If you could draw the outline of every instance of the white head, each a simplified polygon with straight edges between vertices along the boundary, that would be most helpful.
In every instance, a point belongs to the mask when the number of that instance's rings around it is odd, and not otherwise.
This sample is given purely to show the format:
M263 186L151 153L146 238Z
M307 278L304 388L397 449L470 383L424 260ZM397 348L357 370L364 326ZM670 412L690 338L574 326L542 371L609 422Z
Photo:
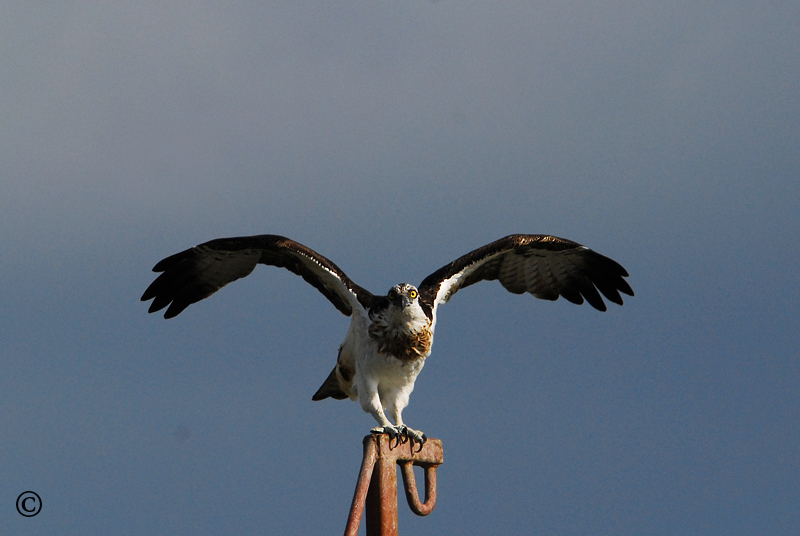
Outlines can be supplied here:
M387 296L391 304L392 305L401 309L405 309L415 304L418 304L419 295L418 290L414 286L407 283L402 283L392 287L388 292Z

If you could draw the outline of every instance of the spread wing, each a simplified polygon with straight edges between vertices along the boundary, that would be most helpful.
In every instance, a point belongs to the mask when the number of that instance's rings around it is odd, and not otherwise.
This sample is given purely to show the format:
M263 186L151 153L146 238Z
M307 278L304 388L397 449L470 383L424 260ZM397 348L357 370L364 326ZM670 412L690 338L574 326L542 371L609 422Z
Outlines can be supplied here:
M298 275L322 293L343 314L350 316L355 308L363 307L373 299L372 294L351 281L341 269L328 259L305 246L288 238L275 235L260 235L256 236L215 239L165 258L154 266L153 271L161 273L144 292L141 301L153 300L149 308L150 314L169 306L163 317L172 319L190 305L210 296L227 284L250 274L259 263L285 268Z
M620 292L632 296L634 291L623 278L629 275L620 264L580 244L564 239L546 235L511 235L477 249L459 258L425 278L419 287L420 299L435 311L438 305L445 303L460 289L484 280L498 280L505 289L516 294L529 293L540 299L555 300L560 296L575 304L582 304L585 300L596 309L605 312L606 306L600 293L613 303L622 305L623 301Z

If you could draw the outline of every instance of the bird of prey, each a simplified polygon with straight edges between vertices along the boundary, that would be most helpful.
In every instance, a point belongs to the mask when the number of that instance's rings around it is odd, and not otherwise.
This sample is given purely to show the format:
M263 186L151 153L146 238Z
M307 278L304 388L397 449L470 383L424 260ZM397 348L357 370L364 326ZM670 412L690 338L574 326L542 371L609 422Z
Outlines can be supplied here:
M431 351L439 306L449 301L456 292L477 282L498 280L503 287L514 294L529 293L540 299L555 300L560 296L577 305L586 301L597 310L607 310L601 294L611 302L622 305L621 293L633 296L633 291L624 278L629 275L619 263L575 242L553 236L516 234L497 240L464 255L427 276L418 287L405 283L392 286L386 295L375 295L355 283L333 262L304 245L282 236L270 235L224 238L209 241L163 259L152 270L161 273L144 292L141 301L153 300L148 310L152 313L167 307L164 318L173 318L190 305L208 297L227 284L250 274L258 263L282 267L300 276L324 295L342 313L352 318L349 329L339 349L336 366L311 399L318 400L329 398L358 400L363 410L371 414L379 425L371 432L388 434L393 440L423 444L427 438L424 433L405 426L401 413L407 405L417 377Z

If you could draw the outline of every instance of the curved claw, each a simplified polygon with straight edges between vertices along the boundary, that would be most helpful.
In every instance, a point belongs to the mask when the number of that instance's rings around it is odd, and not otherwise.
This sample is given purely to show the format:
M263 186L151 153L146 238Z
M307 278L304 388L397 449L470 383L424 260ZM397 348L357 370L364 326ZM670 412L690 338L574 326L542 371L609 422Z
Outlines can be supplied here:
M409 434L409 430L407 426L405 425L401 425L397 427L398 429L398 434L400 438L400 443L404 444L408 442L410 438Z
M385 433L388 435L390 440L389 447L393 449L410 441L412 449L412 451L415 443L420 447L414 452L420 452L427 440L427 436L423 433L417 430L411 429L404 425L396 426L388 425L386 426L373 428L371 432L376 434Z
M398 427L391 425L385 425L387 426L372 428L371 433L379 434L384 433L389 436L389 448L392 449L396 448L403 442L404 444L407 439L403 440L405 432Z
M414 452L420 452L424 445L427 440L427 436L420 431L407 428L406 433L407 438L411 441L411 446L413 451L414 444L417 443L420 447Z

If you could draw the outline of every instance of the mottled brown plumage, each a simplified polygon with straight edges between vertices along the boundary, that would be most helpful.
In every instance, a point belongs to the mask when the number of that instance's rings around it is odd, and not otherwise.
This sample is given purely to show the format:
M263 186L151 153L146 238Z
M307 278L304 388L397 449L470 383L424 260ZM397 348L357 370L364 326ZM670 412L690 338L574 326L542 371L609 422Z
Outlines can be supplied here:
M378 351L404 361L416 359L426 356L430 353L433 338L430 328L430 322L424 327L418 330L407 332L393 328L389 323L378 318L374 318L368 330L369 335L378 342Z

